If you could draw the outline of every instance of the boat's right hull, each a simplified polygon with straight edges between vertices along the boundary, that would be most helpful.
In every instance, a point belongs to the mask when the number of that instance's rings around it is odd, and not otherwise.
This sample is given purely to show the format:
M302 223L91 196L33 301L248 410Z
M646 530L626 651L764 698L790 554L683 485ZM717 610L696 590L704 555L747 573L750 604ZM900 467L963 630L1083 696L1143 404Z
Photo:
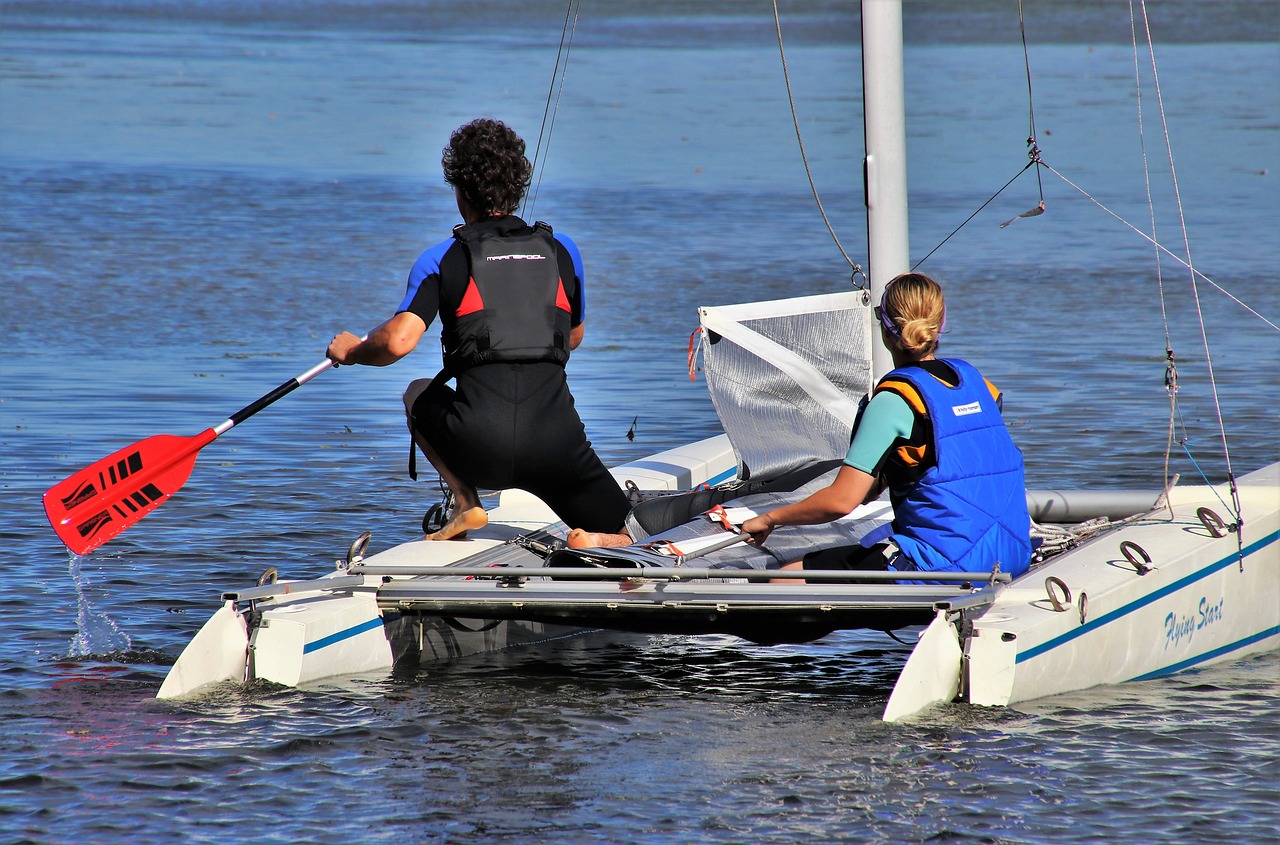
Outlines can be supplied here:
M975 705L1004 705L1094 686L1147 679L1280 648L1280 468L1279 463L1242 479L1239 486L1244 525L1242 550L1236 533L1215 531L1195 515L1201 507L1224 514L1224 488L1193 487L1173 490L1174 522L1145 522L1110 532L1039 567L1011 584L974 622L964 644L962 696Z

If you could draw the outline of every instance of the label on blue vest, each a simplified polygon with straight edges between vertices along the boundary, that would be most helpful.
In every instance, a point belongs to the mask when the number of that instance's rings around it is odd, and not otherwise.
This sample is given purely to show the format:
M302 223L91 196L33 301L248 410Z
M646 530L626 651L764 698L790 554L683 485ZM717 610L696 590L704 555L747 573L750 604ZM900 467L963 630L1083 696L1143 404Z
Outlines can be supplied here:
M976 401L971 403L963 405L952 406L953 414L958 417L981 413L982 411L980 403Z

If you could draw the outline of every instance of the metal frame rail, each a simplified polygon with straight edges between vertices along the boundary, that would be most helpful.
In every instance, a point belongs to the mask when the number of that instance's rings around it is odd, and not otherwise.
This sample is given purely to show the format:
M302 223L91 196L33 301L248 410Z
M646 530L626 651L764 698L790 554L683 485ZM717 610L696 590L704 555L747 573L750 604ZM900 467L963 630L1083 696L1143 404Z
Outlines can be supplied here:
M778 571L668 567L606 568L454 567L415 573L413 578L389 578L407 574L402 568L351 566L351 574L389 577L378 587L377 602L384 611L474 619L508 619L652 633L729 633L756 640L779 639L773 632L790 630L802 637L807 633L850 628L886 630L930 622L938 609L959 610L990 605L1000 584L1010 580L1006 573L928 573L928 577L946 584L900 584L904 572L804 571L804 582L764 583L787 575Z

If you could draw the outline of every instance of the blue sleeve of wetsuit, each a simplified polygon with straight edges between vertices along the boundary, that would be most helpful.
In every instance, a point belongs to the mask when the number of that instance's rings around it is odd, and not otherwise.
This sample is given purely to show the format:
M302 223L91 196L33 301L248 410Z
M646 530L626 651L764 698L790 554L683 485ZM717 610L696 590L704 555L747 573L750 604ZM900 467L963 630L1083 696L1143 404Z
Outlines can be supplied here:
M580 252L574 241L566 235L556 232L554 237L567 251L572 261L576 284L576 296L569 294L572 308L571 323L575 327L585 321L585 278L582 259Z
M439 308L440 263L444 255L457 240L449 238L423 252L418 258L409 272L405 294L396 312L412 311L420 316L429 325L434 320Z
M843 463L872 475L897 438L909 438L914 424L914 412L902 397L886 389L874 395L863 412L855 429L850 447Z

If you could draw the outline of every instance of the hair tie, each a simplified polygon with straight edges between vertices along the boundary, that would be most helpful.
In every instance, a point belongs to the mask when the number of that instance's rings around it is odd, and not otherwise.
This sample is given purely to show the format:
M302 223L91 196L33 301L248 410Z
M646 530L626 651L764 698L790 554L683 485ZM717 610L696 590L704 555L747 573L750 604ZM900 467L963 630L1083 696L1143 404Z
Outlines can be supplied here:
M874 307L873 312L878 319L884 329L890 333L894 338L900 338L900 330L892 318L888 315L885 307L886 305L888 292L893 283L892 280L885 288L879 305Z

